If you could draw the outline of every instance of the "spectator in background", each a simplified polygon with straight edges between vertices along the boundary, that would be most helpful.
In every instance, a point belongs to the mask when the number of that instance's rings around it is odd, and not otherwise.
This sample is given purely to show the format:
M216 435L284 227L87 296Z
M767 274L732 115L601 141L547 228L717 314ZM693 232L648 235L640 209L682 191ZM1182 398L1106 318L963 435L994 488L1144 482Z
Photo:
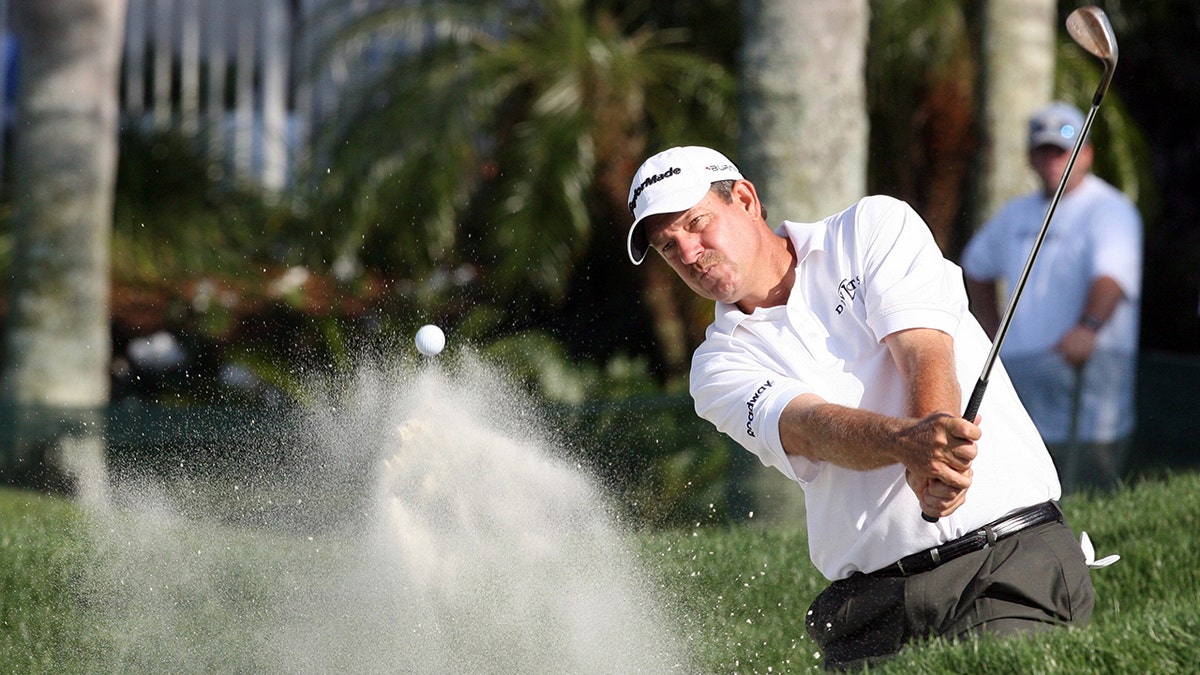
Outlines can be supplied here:
M1013 318L1001 352L1002 361L1057 464L1065 493L1084 488L1107 490L1119 485L1135 427L1135 396L1142 261L1142 221L1134 204L1113 186L1092 174L1093 147L1085 140ZM1040 181L1040 189L1010 201L975 235L964 251L962 261L973 310L988 333L994 336L999 322L996 283L999 279L1011 285L1020 276L1085 119L1076 107L1057 101L1039 110L1030 120L1028 142L1029 160Z

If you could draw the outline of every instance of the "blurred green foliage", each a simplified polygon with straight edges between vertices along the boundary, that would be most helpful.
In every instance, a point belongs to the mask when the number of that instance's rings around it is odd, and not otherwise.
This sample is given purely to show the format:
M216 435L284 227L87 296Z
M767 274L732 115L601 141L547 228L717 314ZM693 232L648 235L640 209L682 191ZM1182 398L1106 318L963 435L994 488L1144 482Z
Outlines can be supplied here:
M447 30L411 51L399 52L341 98L335 125L322 130L311 168L290 193L274 196L237 183L179 134L123 132L114 219L115 347L162 328L177 335L190 357L185 366L164 374L137 373L117 384L115 395L178 404L306 400L305 381L314 374L349 372L366 355L411 350L411 336L422 323L438 323L456 341L479 350L548 404L587 462L635 507L643 523L684 523L734 499L723 479L739 450L694 414L678 379L667 383L656 360L639 274L623 257L625 182L648 149L681 141L735 146L736 1L649 3L543 0L501 17L498 2L438 2L372 13L338 32L329 49L350 49L373 36L443 21ZM913 169L925 119L951 123L971 118L970 99L957 100L972 58L963 2L874 1L869 67L872 115L872 185L927 208L935 197L924 177L932 165L952 166L941 157ZM1158 210L1145 144L1118 92L1111 93L1096 126L1098 170L1137 195L1148 217ZM1094 88L1096 63L1067 44L1060 51L1060 87L1065 96L1084 102ZM224 384L221 374L234 365L253 374L252 386ZM7 227L0 234L0 269L5 269L11 238ZM936 94L968 108L934 108Z
M255 187L232 184L226 179L220 165L203 157L192 140L175 131L145 132L127 129L121 132L113 221L114 273L118 283L154 283L205 275L238 276L263 264L281 265L302 263L308 244L307 222L285 203L277 203Z
M465 263L480 266L493 298L559 304L565 299L585 251L602 240L596 230L624 223L628 177L648 146L691 138L727 139L733 130L732 79L726 68L685 49L683 32L625 25L609 3L559 0L519 3L448 0L440 3L382 4L335 31L327 52L361 66L348 84L330 124L319 129L313 166L321 216L331 224L330 242L335 256L356 258L369 267L420 277ZM373 45L368 59L355 51L357 45Z

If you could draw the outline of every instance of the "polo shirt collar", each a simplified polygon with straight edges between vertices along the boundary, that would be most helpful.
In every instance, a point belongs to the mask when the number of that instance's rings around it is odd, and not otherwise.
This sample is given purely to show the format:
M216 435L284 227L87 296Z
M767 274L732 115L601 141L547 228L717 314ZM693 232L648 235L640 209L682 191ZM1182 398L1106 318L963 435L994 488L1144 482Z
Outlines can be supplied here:
M801 267L809 255L816 251L824 251L826 247L827 224L824 220L813 223L799 223L785 220L775 232L787 236L792 242L797 254L797 270ZM717 302L715 308L714 329L730 335L738 325L749 316L734 305Z

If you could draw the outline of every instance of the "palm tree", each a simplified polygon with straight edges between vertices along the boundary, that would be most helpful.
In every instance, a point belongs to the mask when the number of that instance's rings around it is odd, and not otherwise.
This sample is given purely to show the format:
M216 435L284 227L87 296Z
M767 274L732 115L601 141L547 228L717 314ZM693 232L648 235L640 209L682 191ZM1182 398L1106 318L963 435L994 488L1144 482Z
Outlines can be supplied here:
M670 143L730 138L732 134L731 78L724 68L678 48L685 36L676 32L626 27L613 13L580 0L492 1L452 0L441 2L384 3L333 34L332 42L344 60L350 45L367 46L363 52L387 57L375 76L346 89L333 123L322 130L315 167L323 177L316 193L338 229L333 257L357 256L373 266L420 278L435 270L472 262L486 278L490 299L499 307L517 297L533 302L564 302L588 247L601 246L612 270L592 284L616 284L607 292L650 302L658 344L668 371L682 371L688 350L687 310L679 304L672 280L658 265L643 265L640 290L627 284L636 277L623 256L629 179L649 149Z
M1055 0L990 0L983 4L982 64L984 76L981 95L983 119L981 198L978 204L981 216L986 218L996 211L1002 203L1033 188L1035 184L1028 163L1026 143L1028 119L1036 109L1050 101L1054 93L1056 38L1061 32Z
M755 0L742 3L744 28L741 70L742 91L741 164L759 186L766 204L782 218L794 220L814 220L847 207L866 193L868 133L866 86L866 50L870 12L867 0L812 0L804 3L785 0Z
M85 486L61 485L71 472L102 466L101 423L109 392L109 281L112 208L117 155L118 75L126 4L120 0L43 0L11 4L21 55L18 131L15 136L13 176L15 246L13 253L1 406L10 417L3 426L8 438L6 477L47 472L45 480L68 489Z
M976 69L968 20L960 0L873 0L871 4L871 36L868 46L868 99L871 112L871 143L870 190L887 193L911 202L926 220L943 250L950 251L955 247L960 216L976 150L974 129L975 113Z

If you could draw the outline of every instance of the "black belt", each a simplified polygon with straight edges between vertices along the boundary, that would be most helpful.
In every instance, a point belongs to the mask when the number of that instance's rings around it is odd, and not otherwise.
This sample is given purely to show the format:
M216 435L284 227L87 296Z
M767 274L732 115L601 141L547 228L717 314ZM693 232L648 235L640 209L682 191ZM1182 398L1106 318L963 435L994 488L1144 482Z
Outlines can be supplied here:
M907 576L925 572L956 558L988 547L1025 529L1052 522L1062 522L1064 517L1057 501L1049 501L1016 512L941 545L905 557L894 563L872 573L871 576Z

